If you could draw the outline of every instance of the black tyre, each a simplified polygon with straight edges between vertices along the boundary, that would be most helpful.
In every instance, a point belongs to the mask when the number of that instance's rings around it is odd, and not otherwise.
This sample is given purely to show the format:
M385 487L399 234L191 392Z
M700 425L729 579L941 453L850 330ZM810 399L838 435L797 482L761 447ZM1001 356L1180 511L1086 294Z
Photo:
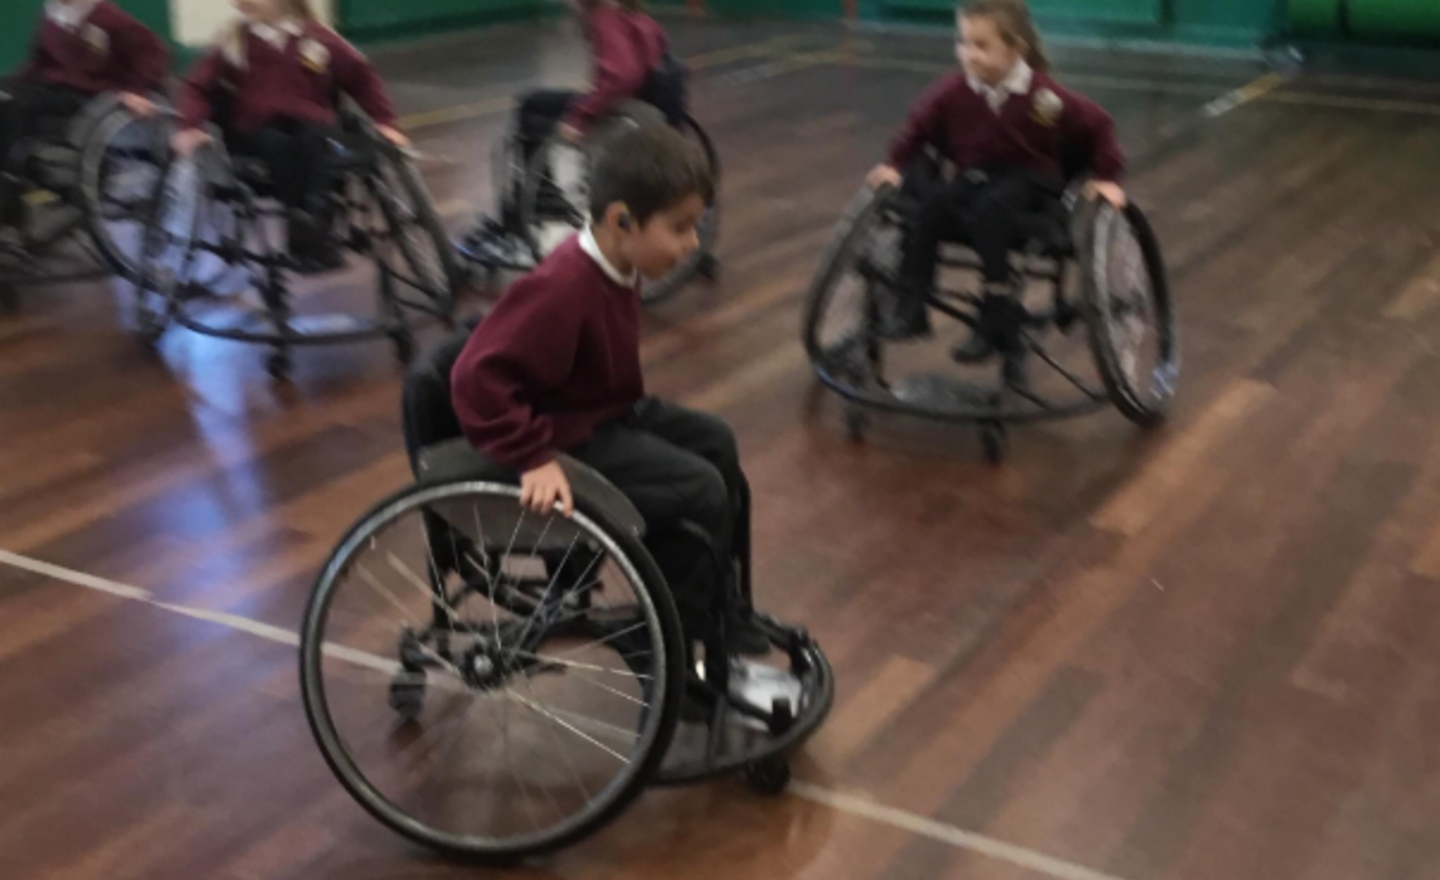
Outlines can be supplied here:
M650 783L675 731L684 679L683 643L678 617L662 578L637 539L605 522L604 515L582 498L574 518L535 516L519 509L517 486L469 482L411 487L383 502L351 530L320 574L305 613L301 637L301 682L305 711L318 745L340 783L373 816L404 837L453 855L503 863L563 847L596 831L620 813ZM397 743L391 691L396 676L419 660L425 663L425 700ZM588 560L582 573L567 564L578 557ZM582 589L595 601L573 602ZM406 694L399 709L415 708Z
M1179 330L1160 246L1144 213L1132 203L1123 212L1106 203L1084 205L1080 225L1085 232L1079 235L1082 299L1092 352L1110 398L1119 411L1138 426L1152 427L1164 421L1176 390L1180 369Z

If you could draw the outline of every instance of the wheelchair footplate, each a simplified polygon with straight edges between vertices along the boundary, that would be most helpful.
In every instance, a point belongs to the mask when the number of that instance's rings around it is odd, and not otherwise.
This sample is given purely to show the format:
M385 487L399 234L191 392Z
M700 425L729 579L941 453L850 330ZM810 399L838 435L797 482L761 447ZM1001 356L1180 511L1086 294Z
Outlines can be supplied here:
M998 411L1002 403L1002 393L998 386L987 387L981 384L967 381L957 376L931 372L909 374L891 386L891 394L900 402L936 412L974 412L988 409Z
M534 268L535 261L533 252L522 236L506 230L496 221L483 219L474 229L456 242L456 251L469 262L492 271L526 272Z
M806 632L760 616L759 624L771 643L771 651L763 657L731 657L723 664L709 664L703 657L695 662L681 713L681 720L654 784L677 785L725 774L740 773L753 788L766 794L783 791L790 777L787 754L802 745L818 728L830 711L834 695L833 672L819 647Z

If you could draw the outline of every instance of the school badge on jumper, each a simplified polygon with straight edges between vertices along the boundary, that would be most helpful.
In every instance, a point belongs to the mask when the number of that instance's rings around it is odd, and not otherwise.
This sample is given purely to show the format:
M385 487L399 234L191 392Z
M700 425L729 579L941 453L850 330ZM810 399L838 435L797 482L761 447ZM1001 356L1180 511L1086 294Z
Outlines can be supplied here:
M1042 89L1036 91L1033 101L1032 114L1035 121L1046 127L1053 127L1058 121L1064 109L1064 102L1056 93L1049 89Z
M306 67L314 73L321 74L326 72L330 59L330 54L327 48L317 40L307 39L299 46L299 54Z
M87 46L95 53L103 55L108 53L110 45L110 39L108 33L100 27L90 24L83 29L81 36Z

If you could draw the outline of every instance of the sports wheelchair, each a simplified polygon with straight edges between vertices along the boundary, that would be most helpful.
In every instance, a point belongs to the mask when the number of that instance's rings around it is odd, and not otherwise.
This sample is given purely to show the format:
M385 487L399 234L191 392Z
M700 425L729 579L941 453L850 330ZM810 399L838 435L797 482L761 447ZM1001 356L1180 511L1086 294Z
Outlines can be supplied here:
M374 263L378 279L378 306L373 317L339 311L301 313L296 304L309 301L325 308L355 274L342 266L334 283L317 282L295 290L291 276L302 268L284 245L287 212L275 201L268 171L261 161L229 155L219 130L211 128L212 141L187 160L168 153L148 207L134 315L135 332L144 344L154 347L172 324L208 336L269 346L268 371L277 381L289 378L294 347L390 338L399 359L408 364L415 352L412 312L430 316L449 326L462 274L430 195L409 153L386 142L359 111L348 107L342 113L342 135L330 139L331 168L339 181L331 196L334 220L324 232L336 247Z
M594 160L609 141L625 131L667 121L667 114L646 102L632 99L595 125L581 144L574 144L554 134L543 142L526 162L517 133L512 131L491 156L495 192L502 194L498 219L483 220L472 233L457 243L458 250L473 264L484 270L491 288L499 272L526 272L589 221L589 182ZM665 277L642 285L641 300L651 305L671 297L696 277L713 280L720 268L714 253L721 223L718 199L707 208L698 229L700 247ZM718 182L720 173L719 155L708 135L688 113L679 110L669 117L670 124L700 145Z
M1001 463L1008 448L1007 425L1087 414L1111 404L1135 424L1149 428L1163 422L1176 388L1180 366L1178 327L1160 247L1145 214L1132 202L1124 210L1081 196L1082 181L1073 181L1053 216L1035 216L1023 246L1010 254L1017 290L1013 296L984 298L955 277L978 272L981 263L963 241L946 242L941 251L939 283L927 299L930 310L954 319L1000 356L1000 381L968 380L951 363L939 370L912 346L888 351L880 329L894 303L904 240L920 209L919 192L946 173L933 155L908 174L901 188L864 189L852 199L831 239L806 297L802 338L817 377L846 400L846 422L851 438L862 441L870 425L867 409L977 425L987 461ZM1099 381L1055 351L1082 324ZM1029 381L1028 363L1047 365L1046 383ZM892 378L886 361L901 363L901 378ZM1053 328L1061 338L1042 343L1042 337Z
M113 274L132 281L139 277L140 230L146 201L158 175L166 137L164 114L145 120L133 115L114 93L95 96L71 119L21 142L5 162L6 172L16 175L24 217L16 231L17 240L0 245L0 302L12 308L20 288L98 280ZM11 99L0 92L0 101Z
M722 608L697 644L687 636L670 591L643 542L648 528L683 528L683 524L646 524L624 495L587 466L561 459L574 489L576 514L539 516L521 509L516 475L487 461L462 438L449 399L449 373L465 339L460 335L412 364L404 394L404 428L417 483L380 503L347 533L318 578L305 613L301 636L301 681L305 711L320 750L345 790L382 823L414 841L460 857L502 862L554 850L591 834L620 813L647 785L669 785L737 772L761 792L779 793L790 780L786 755L818 729L833 702L833 673L821 649L805 631L756 614L771 653L742 660L728 646ZM750 603L748 498L726 593L715 602Z

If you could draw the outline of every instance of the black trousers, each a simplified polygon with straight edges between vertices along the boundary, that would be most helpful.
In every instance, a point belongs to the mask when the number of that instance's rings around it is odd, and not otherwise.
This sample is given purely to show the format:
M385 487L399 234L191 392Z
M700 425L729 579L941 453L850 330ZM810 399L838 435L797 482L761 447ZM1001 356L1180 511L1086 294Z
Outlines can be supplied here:
M18 224L22 216L18 200L20 195L14 179L25 177L23 145L30 138L62 136L69 121L94 97L88 93L64 87L37 83L15 82L5 88L11 100L0 102L0 168L4 173L0 178L0 225L11 226Z
M1022 245L1046 223L1052 222L1063 192L1063 183L1026 173L992 175L975 171L959 174L952 182L937 181L919 194L921 209L904 242L901 274L905 290L900 303L899 316L908 323L925 323L926 295L935 285L940 245L947 241L961 242L972 248L980 258L985 281L990 284L1004 284L1010 279L1009 251Z
M293 120L282 120L270 123L250 133L230 132L226 135L227 146L234 154L260 160L268 169L275 196L287 208L304 211L322 220L329 203L329 195L339 183L332 162L331 140L344 140L345 134L336 127L312 124Z
M640 403L630 415L603 425L587 443L568 452L575 458L600 472L629 498L647 523L646 545L670 586L689 636L702 638L713 624L721 593L727 587L737 527L748 529L747 491L734 433L722 419L650 397Z

